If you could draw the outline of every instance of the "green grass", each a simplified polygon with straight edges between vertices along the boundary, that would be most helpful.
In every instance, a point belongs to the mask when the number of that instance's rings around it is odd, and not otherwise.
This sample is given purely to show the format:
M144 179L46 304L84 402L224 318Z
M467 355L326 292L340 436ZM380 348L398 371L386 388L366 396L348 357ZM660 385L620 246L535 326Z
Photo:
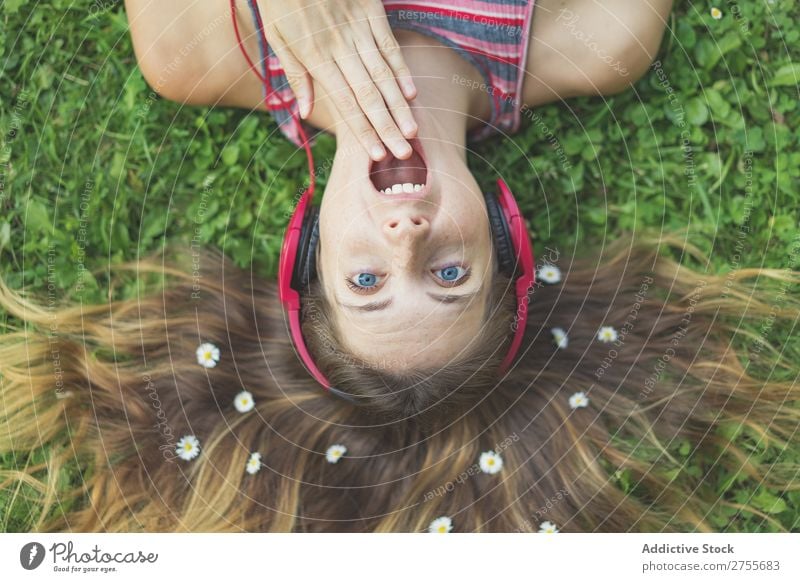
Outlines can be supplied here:
M53 275L60 288L87 303L102 302L108 283L76 268L80 264L90 270L148 253L168 240L198 238L202 243L219 246L241 266L254 265L262 276L274 276L285 215L305 174L305 158L280 136L268 115L234 110L185 107L154 97L137 69L121 2L95 2L92 11L75 3L57 0L47 3L6 0L0 8L0 273L12 287L44 288L51 248ZM800 81L800 11L793 0L745 2L715 1L725 16L717 22L709 14L712 3L679 1L658 57L659 63L629 91L612 97L576 99L538 109L512 141L494 140L477 145L470 162L483 185L490 186L496 172L508 180L536 232L536 246L557 245L565 257L604 244L622 231L646 228L667 231L685 229L691 241L711 256L709 271L723 273L738 266L800 267L788 249L800 234L800 166L798 88ZM702 481L726 499L751 503L792 530L800 527L800 493L786 494L723 474ZM0 492L0 528L23 531L36 513L35 506ZM772 526L756 514L717 510L713 522L724 531L772 531ZM800 450L766 450L750 436L731 428L732 436L766 462L800 463ZM800 362L800 341L789 324L774 327L774 343L791 361ZM700 478L707 463L680 442L675 450L687 460L688 471ZM315 148L315 160L322 165L334 152L334 141L323 136ZM12 467L26 461L20 456L0 459L0 467ZM80 476L70 469L62 480L66 488ZM758 333L763 321L745 323L742 329ZM194 233L202 199L209 205Z

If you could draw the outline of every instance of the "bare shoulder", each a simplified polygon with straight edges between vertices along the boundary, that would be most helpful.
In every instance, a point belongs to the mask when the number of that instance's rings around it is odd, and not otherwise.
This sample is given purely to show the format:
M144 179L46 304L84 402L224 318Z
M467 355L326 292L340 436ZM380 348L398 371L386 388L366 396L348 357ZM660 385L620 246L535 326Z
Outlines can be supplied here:
M174 0L164 3L147 0L126 0L125 4L138 65L151 88L165 98L190 105L228 105L249 108L261 107L262 96L260 83L240 53L234 32L231 9L228 2L198 2L194 0ZM258 55L258 47L249 13L242 1L236 4L237 19L248 55Z
M533 11L522 93L524 104L531 106L580 95L605 95L623 91L642 76L654 59L660 45L672 5L671 0L537 0Z

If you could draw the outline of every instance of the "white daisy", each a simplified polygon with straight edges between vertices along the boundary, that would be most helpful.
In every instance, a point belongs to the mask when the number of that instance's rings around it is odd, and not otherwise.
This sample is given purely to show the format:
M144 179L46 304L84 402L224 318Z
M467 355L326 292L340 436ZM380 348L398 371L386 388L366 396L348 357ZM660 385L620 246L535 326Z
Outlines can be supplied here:
M435 519L429 524L428 531L431 533L449 533L452 529L452 521L449 517L443 516Z
M576 409L580 407L587 407L589 402L588 398L584 392L580 391L573 394L569 399L569 404L572 409Z
M207 368L211 368L215 367L220 358L220 350L214 344L208 343L203 343L197 348L196 353L198 363Z
M502 469L503 465L502 457L493 451L486 451L481 454L479 460L479 465L482 471L489 474L496 474Z
M561 279L561 273L560 269L556 266L551 264L545 264L538 269L537 278L547 283L551 284L558 283Z
M549 521L543 521L540 525L539 533L558 533L559 531L553 523Z
M327 449L326 454L326 460L330 463L337 463L342 456L347 452L347 448L340 444L334 444Z
M602 326L599 330L597 336L598 340L604 343L608 343L616 341L618 337L616 330L610 326Z
M176 453L181 459L189 461L198 456L200 452L200 444L198 439L193 435L186 435L179 440L176 447Z
M562 348L566 348L568 345L568 338L566 332L560 327L550 329L557 347Z
M719 20L721 19L723 15L722 11L718 8L716 7L712 7L710 11L712 18Z
M238 412L243 413L250 411L254 408L254 400L251 393L248 391L242 391L235 396L234 401L234 406Z
M253 452L250 456L246 464L246 472L252 475L257 473L261 468L261 454L258 452Z

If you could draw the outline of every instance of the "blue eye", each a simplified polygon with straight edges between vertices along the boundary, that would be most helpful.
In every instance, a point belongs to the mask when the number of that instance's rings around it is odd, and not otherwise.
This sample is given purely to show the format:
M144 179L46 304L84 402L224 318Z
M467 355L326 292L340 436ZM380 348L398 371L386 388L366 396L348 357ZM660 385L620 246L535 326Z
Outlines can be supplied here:
M465 268L458 266L449 266L438 270L434 273L441 279L446 282L451 282L456 281L462 278L466 272Z
M382 284L383 277L369 272L357 273L353 278L346 277L345 282L349 289L357 293L371 293L377 290L379 284Z
M375 286L377 283L377 276L371 273L361 273L357 275L356 280L358 286L367 288Z

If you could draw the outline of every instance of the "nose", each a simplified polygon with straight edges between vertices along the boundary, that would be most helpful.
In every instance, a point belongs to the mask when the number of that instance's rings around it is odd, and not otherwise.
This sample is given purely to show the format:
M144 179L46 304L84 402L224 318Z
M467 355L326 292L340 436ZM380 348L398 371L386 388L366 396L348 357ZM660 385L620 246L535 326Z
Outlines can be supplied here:
M420 239L425 237L430 229L430 222L423 214L413 213L408 215L391 217L384 223L383 230L385 234L390 240L397 241L404 239Z

